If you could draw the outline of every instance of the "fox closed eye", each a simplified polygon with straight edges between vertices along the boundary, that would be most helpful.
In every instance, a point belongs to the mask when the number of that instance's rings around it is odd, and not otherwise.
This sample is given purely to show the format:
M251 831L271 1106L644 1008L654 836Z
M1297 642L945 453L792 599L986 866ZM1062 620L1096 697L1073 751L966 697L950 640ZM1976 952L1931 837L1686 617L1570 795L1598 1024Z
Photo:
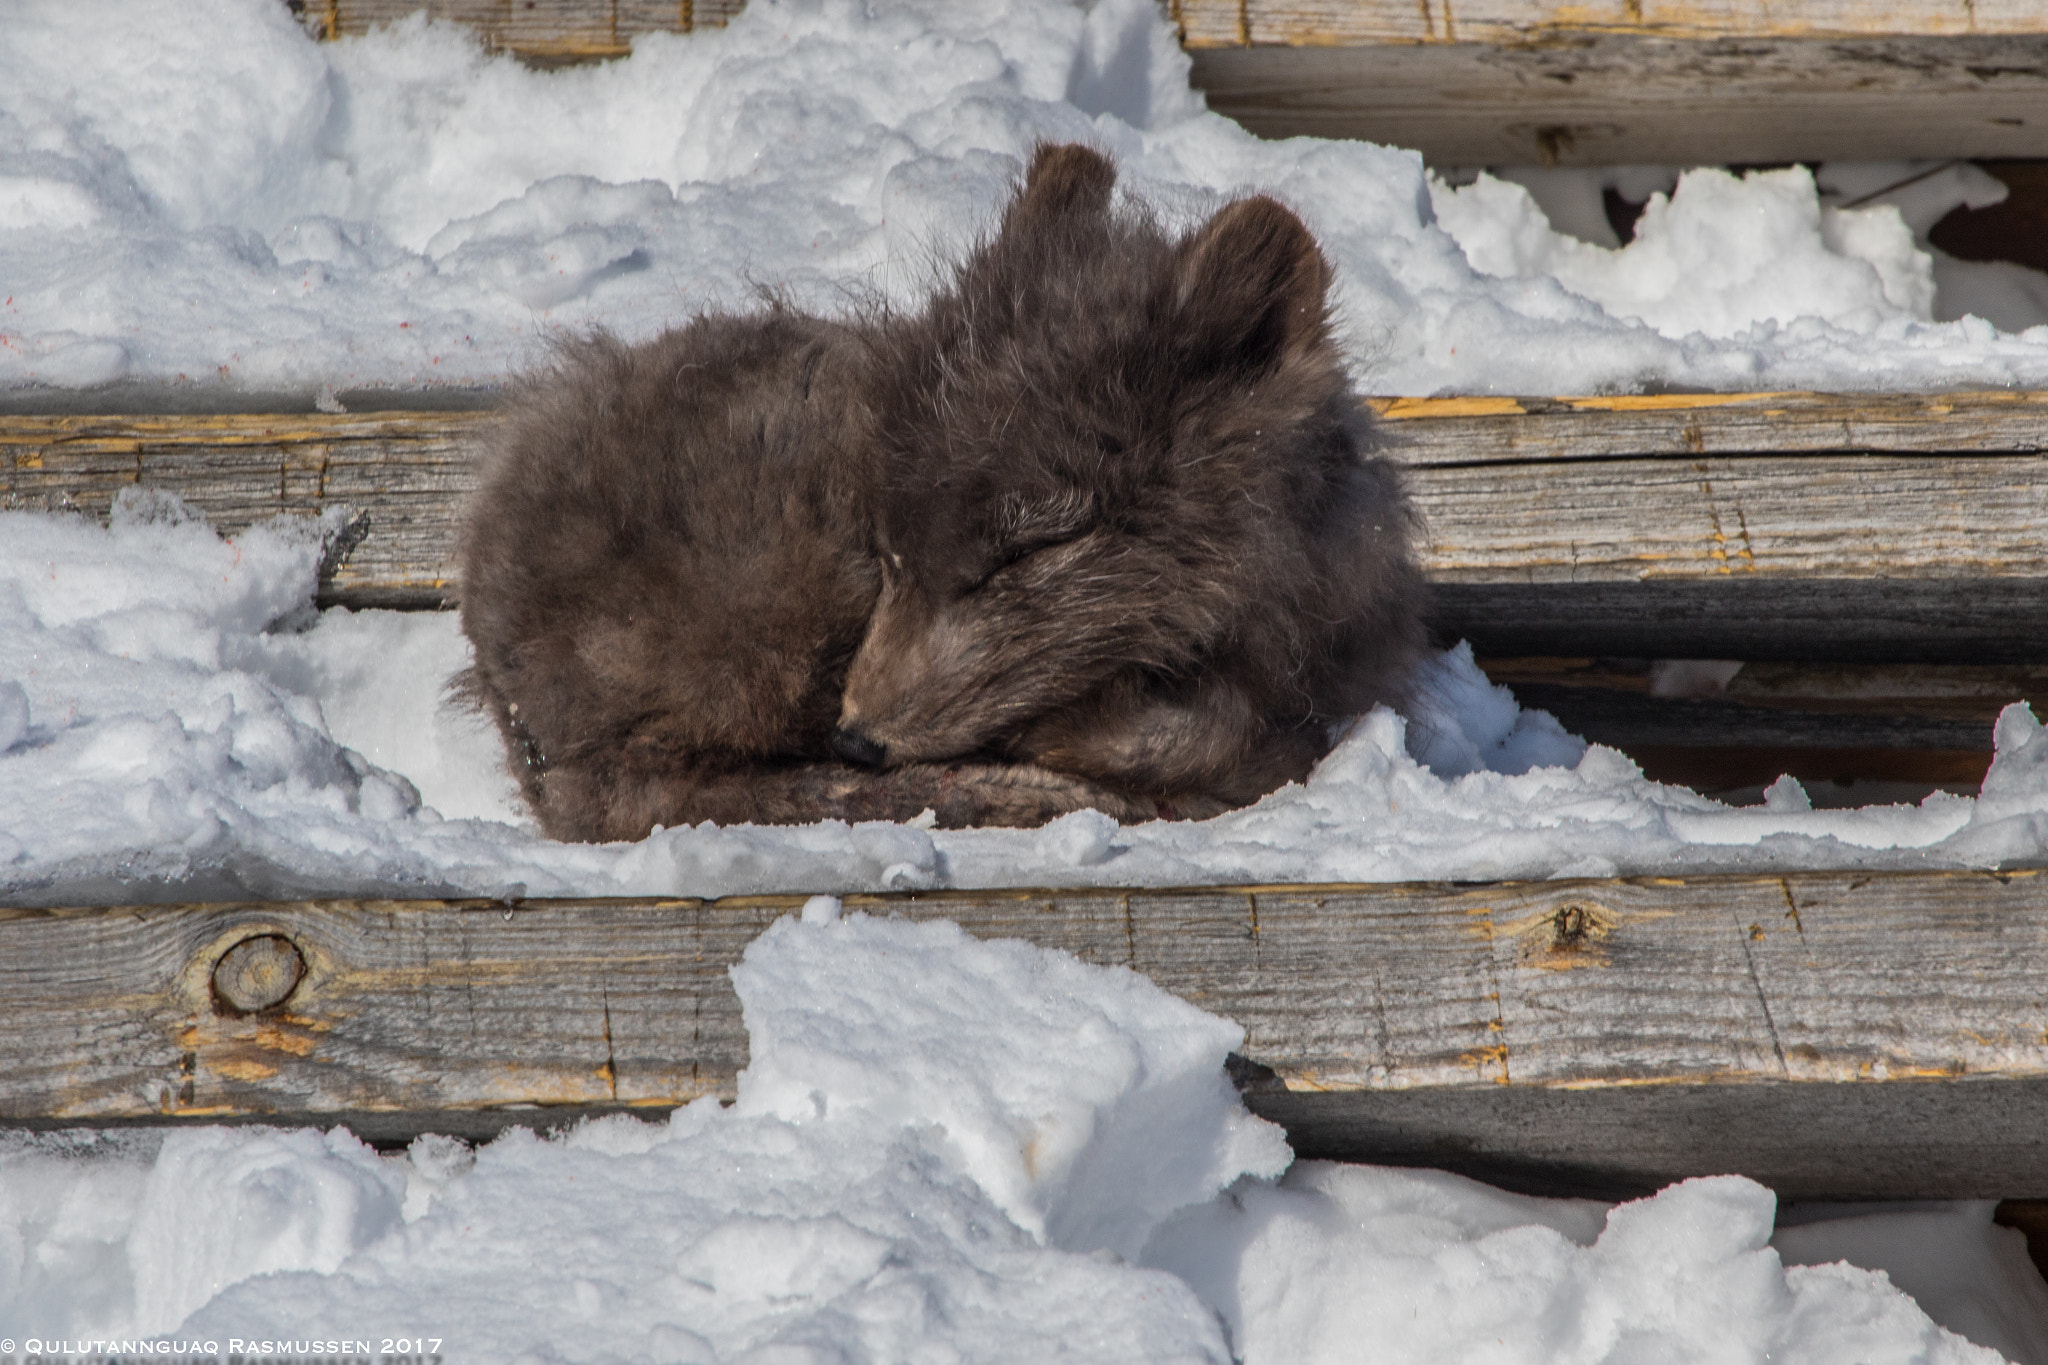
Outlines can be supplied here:
M999 576L1046 551L1070 544L1079 537L1064 537L1023 543L1005 552L989 566L979 579L965 589L964 595L971 595L985 589Z

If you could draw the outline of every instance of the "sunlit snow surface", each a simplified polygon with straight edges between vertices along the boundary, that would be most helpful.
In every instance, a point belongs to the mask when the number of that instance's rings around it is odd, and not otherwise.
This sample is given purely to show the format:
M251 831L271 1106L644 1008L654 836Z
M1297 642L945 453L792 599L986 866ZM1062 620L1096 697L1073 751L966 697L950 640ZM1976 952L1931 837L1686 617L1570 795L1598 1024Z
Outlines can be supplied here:
M892 1361L909 1359L1336 1362L1361 1338L1385 1342L1384 1361L1961 1361L1981 1358L1873 1275L1837 1266L1787 1270L1769 1247L1772 1196L1746 1181L1696 1182L1613 1212L1519 1200L1450 1176L1304 1165L1273 1186L1285 1147L1239 1109L1219 1065L1240 1034L1132 977L1018 945L978 945L950 925L835 919L833 901L764 937L737 976L753 1044L739 1106L695 1105L663 1127L613 1119L553 1143L515 1134L479 1152L423 1140L403 1163L378 1158L347 1135L191 1128L147 1136L0 1139L0 1336L65 1340L165 1331L185 1339L318 1341L431 1332L452 1361ZM107 527L66 515L0 513L0 889L21 904L440 889L538 894L1579 874L1652 868L1976 864L2040 856L2048 745L2023 707L2007 711L1984 797L1815 813L1784 783L1766 807L1738 810L1644 780L1620 753L1584 746L1483 679L1461 648L1436 663L1416 717L1368 716L1307 784L1210 823L1125 827L1088 812L1038 831L936 831L893 825L669 830L631 846L554 845L517 820L495 737L440 696L466 650L448 614L312 613L319 528L282 522L225 542L167 498L132 496ZM2025 1359L2048 1360L2048 1293L1985 1206L1953 1206L1803 1228L1786 1257L1887 1267L1943 1322Z
M425 1138L403 1159L379 1158L346 1134L209 1129L0 1140L0 1338L69 1341L154 1332L221 1343L437 1337L451 1362L1251 1361L1515 1362L1956 1362L1991 1358L1938 1328L1879 1275L1825 1262L1882 1266L1944 1323L2022 1359L2048 1360L2045 1291L1984 1205L1941 1206L1771 1230L1770 1194L1741 1180L1695 1182L1621 1208L1514 1197L1441 1174L1302 1164L1231 1096L1219 1066L1239 1034L1129 975L932 925L843 919L823 900L757 942L735 974L753 1043L737 1106L693 1105L662 1126L611 1119L550 1142L517 1132L477 1152ZM1277 193L1308 217L1338 267L1340 323L1366 390L1564 392L1657 385L1898 389L2048 382L2048 334L1933 321L1938 277L1892 210L1823 210L1803 172L1688 174L1617 252L1556 234L1515 185L1432 183L1409 152L1308 140L1263 144L1203 110L1151 2L752 6L725 33L643 40L630 61L546 74L483 56L464 33L415 21L362 41L311 45L274 0L0 0L0 387L175 383L217 392L498 383L536 357L550 329L601 322L634 337L771 283L822 309L867 290L908 301L987 219L1035 139L1084 138L1118 155L1128 187L1177 224L1251 189ZM540 839L515 808L495 736L440 695L467 652L448 615L312 613L318 527L267 526L226 543L169 501L137 497L105 529L71 517L0 513L0 903L43 904L379 891L580 894L1578 875L1713 868L1980 866L2041 858L2048 835L2048 744L2023 708L2005 714L1982 798L1815 813L1791 785L1744 811L1653 783L1487 684L1461 650L1437 662L1414 717L1366 716L1308 784L1207 824L1124 827L1087 813L1033 833L886 826L664 831L631 846L563 846Z
M1978 799L1937 793L1919 805L1812 811L1794 783L1782 783L1763 807L1734 808L1646 779L1622 753L1578 741L1483 678L1462 646L1431 666L1412 718L1382 710L1361 719L1306 783L1214 820L1125 826L1085 811L1038 830L933 830L897 824L671 828L629 845L565 845L543 839L517 808L495 733L445 699L443 685L468 659L453 615L311 611L319 551L317 527L280 521L226 542L167 498L136 496L121 503L109 528L66 514L0 513L0 903L41 904L394 892L567 895L844 891L1014 885L1060 886L1603 876L1649 871L1847 867L1983 867L2041 858L2048 845L2048 743L2025 707L2010 707L1994 730L1998 756Z
M1277 1129L1244 1113L1220 1069L1242 1034L1133 975L1014 942L977 943L952 925L844 917L828 900L770 928L733 972L752 1042L736 1106L700 1101L661 1125L609 1118L548 1142L518 1130L479 1151L424 1138L402 1159L381 1159L343 1132L198 1129L75 1140L0 1138L0 1338L75 1341L142 1336L189 1342L331 1341L430 1336L449 1362L1105 1362L1245 1362L1249 1365L1698 1362L1792 1365L1960 1365L1998 1358L1941 1329L1881 1275L1825 1261L1897 1262L1931 1311L1982 1340L2040 1359L2048 1301L2015 1233L1990 1226L1988 1206L1955 1206L1795 1228L1796 1246L1773 1250L1770 1192L1736 1177L1692 1182L1611 1211L1585 1201L1523 1199L1440 1173L1302 1164L1274 1185L1290 1154Z
M464 30L414 20L362 39L315 45L276 0L9 0L0 54L0 385L178 384L313 394L325 387L497 384L535 359L548 329L599 322L638 338L708 305L744 303L762 283L829 310L864 290L908 301L988 220L1036 139L1084 139L1118 157L1127 189L1179 224L1251 190L1277 194L1305 215L1336 265L1341 333L1366 391L1558 393L1641 387L1872 389L2048 384L2048 329L2010 336L1975 318L1936 324L1935 269L1894 207L1823 209L1807 171L1691 172L1647 208L1627 249L1609 250L1555 232L1520 186L1488 179L1455 190L1431 181L1413 152L1316 138L1263 143L1204 107L1154 0L1103 0L1087 13L1057 0L801 5L758 0L723 31L641 37L629 60L549 72L486 56Z

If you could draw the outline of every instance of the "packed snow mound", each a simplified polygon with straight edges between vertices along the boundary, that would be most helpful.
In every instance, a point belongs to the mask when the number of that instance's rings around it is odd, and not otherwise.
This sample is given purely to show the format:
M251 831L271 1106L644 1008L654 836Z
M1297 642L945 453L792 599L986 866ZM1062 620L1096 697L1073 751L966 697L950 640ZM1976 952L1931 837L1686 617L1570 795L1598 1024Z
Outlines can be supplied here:
M981 1187L1021 1226L1061 1247L1136 1257L1158 1222L1181 1207L1205 1200L1242 1173L1277 1177L1292 1157L1278 1128L1243 1113L1220 1065L1243 1042L1242 1029L1167 996L1138 973L1092 968L1067 955L1012 941L978 945L952 923L865 922L836 934L811 932L785 919L756 941L735 980L759 1057L744 1072L742 1112L770 1112L795 1120L857 1108L897 1120L916 1114L939 1130ZM933 956L950 957L952 971L935 977L928 970ZM868 951L849 962L844 941L856 936Z
M753 1054L730 1110L704 1099L658 1124L610 1117L546 1141L518 1129L479 1149L423 1137L402 1157L380 1158L342 1130L178 1129L148 1133L0 1137L0 1339L72 1342L150 1339L255 1355L371 1354L299 1344L427 1335L448 1362L898 1362L902 1360L1347 1363L1365 1340L1391 1365L1462 1359L1544 1362L1692 1359L1779 1365L1961 1365L1999 1358L1946 1332L1880 1275L1839 1265L1789 1270L1769 1246L1774 1199L1739 1178L1694 1182L1621 1207L1511 1196L1450 1175L1306 1164L1273 1185L1290 1154L1276 1130L1244 1112L1220 1068L1242 1034L1132 975L1015 942L978 943L953 926L843 916L823 901L769 929L734 969ZM1929 1256L1980 1273L1929 1300L1986 1333L2037 1328L2040 1305L1993 1275L1988 1209L1961 1207L1920 1229ZM1800 1230L1806 1255L1898 1250L1850 1221Z
M547 841L518 807L496 732L447 698L445 684L470 658L454 615L312 610L322 527L281 520L224 541L172 498L141 494L122 501L108 527L68 514L0 513L0 903L36 905L373 894L688 895L987 887L1499 879L1694 871L1997 866L2040 859L2048 848L2048 742L2025 706L2010 707L1995 727L1996 760L1977 800L1938 792L1919 804L1816 811L1789 778L1760 806L1736 808L1645 779L1625 754L1580 740L1486 679L1462 645L1429 664L1408 717L1383 709L1361 718L1307 781L1213 820L1124 826L1092 810L1035 830L942 830L885 823L659 829L635 844L575 845Z
M0 1150L0 1337L168 1336L182 1340L357 1340L367 1332L433 1333L449 1362L715 1360L1227 1362L1215 1317L1173 1276L1126 1263L1160 1220L1247 1175L1275 1176L1291 1157L1277 1130L1243 1112L1221 1069L1242 1033L1121 969L1100 969L1023 943L976 943L952 925L818 915L773 926L734 969L754 1058L731 1110L705 1099L660 1124L609 1118L548 1142L518 1129L472 1155L458 1144L422 1138L404 1159L383 1161L346 1134L179 1128L144 1139L10 1139Z
M361 38L316 45L274 0L126 6L15 0L0 54L0 384L85 388L119 381L315 394L326 388L497 384L541 358L550 329L600 324L639 339L703 308L751 304L761 283L828 311L866 294L908 302L989 222L1037 139L1089 141L1120 159L1126 190L1175 223L1192 223L1235 194L1274 193L1303 214L1336 266L1339 328L1362 387L1374 393L1564 393L1644 387L1894 389L2048 384L2048 330L2004 335L1977 317L1936 323L1934 268L1894 206L1823 210L1807 172L1694 172L1644 212L1636 242L1617 250L1557 232L1519 187L1488 179L1457 190L1432 181L1413 152L1307 137L1267 143L1204 108L1162 8L1149 0L1012 0L982 5L754 2L724 30L641 37L627 60L550 72L486 54L466 30L416 17Z
M1430 186L1438 222L1454 235L1477 270L1498 277L1548 277L1615 317L1643 321L1665 338L1680 339L1697 334L1721 341L1810 319L1851 332L1873 335L1887 327L1930 321L1935 293L1931 259L1916 248L1913 233L1896 209L1855 210L1821 206L1812 174L1804 166L1737 177L1717 168L1687 171L1670 194L1648 199L1629 245L1612 250L1557 233L1523 187L1483 175L1464 189Z
M1937 1325L1871 1266L1901 1258L1880 1217L1850 1218L1793 1230L1784 1253L1772 1243L1775 1201L1769 1191L1737 1176L1695 1180L1611 1209L1591 1201L1537 1199L1503 1193L1453 1175L1303 1162L1277 1184L1240 1185L1231 1197L1187 1211L1156 1236L1148 1261L1177 1271L1223 1314L1244 1365L1357 1359L1357 1342L1373 1342L1376 1361L1484 1360L1509 1365L1591 1365L1622 1361L1807 1362L1830 1365L1991 1364L2001 1355ZM2027 1360L2048 1344L2048 1294L2034 1273L2007 1297L1998 1296L2015 1270L2031 1271L2020 1235L1991 1225L1989 1206L1954 1206L1915 1215L1925 1257L1983 1277L1982 1289L1936 1297L1940 1311Z

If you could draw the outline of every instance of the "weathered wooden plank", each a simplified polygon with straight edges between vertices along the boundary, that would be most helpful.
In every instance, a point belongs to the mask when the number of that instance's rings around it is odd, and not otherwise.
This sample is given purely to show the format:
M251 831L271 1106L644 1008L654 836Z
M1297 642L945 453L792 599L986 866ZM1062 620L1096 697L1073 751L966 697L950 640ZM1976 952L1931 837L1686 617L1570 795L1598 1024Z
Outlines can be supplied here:
M1565 653L1767 658L2030 660L2048 619L2048 544L2039 533L2048 503L2048 395L1987 394L1880 398L1779 395L1566 399L1377 400L1427 525L1424 560L1437 586L1438 627L1500 654ZM356 516L352 545L323 581L323 603L442 607L454 598L454 531L488 413L420 413L126 417L0 416L0 506L73 507L102 516L120 489L139 482L176 491L229 532L273 515L347 506Z
M744 6L744 0L285 0L309 31L324 39L357 36L421 10L433 18L473 27L488 47L546 61L602 59L626 54L634 37L651 32L689 33L699 28L721 26Z
M1287 1125L1303 1153L1436 1164L1528 1184L1621 1191L1707 1171L1743 1170L1791 1197L2016 1197L2048 1194L2048 873L1665 878L1478 886L1212 888L1180 891L966 892L847 899L851 910L952 918L982 937L1019 937L1143 972L1163 987L1245 1025L1247 1100ZM799 897L534 903L365 901L0 912L0 1123L38 1125L203 1119L347 1121L380 1138L435 1128L467 1133L595 1110L659 1110L707 1094L730 1095L746 1049L726 969L757 933ZM287 941L303 962L303 976L216 973L232 948L253 938ZM255 958L282 961L272 941Z
M2048 391L1991 391L1929 394L1858 394L1774 393L1611 395L1546 398L1479 396L1440 398L1375 398L1368 400L1396 447L1391 453L1410 467L1632 457L1863 452L1947 454L1961 452L2028 454L2048 452Z
M352 546L323 579L323 600L351 605L438 606L452 604L454 534L461 498L474 486L473 451L487 413L440 413L126 416L0 416L0 506L78 510L104 519L119 491L138 484L173 491L229 533L280 514L316 515L330 506L346 506L359 515Z
M1726 0L1399 0L1169 0L1189 47L1258 44L1304 46L1437 43L1531 44L1587 32L1686 38L1740 38L1862 36L1943 36L2042 32L2044 25L2040 7L2022 0Z
M1682 29L1540 29L1527 41L1398 42L1302 30L1299 38L1319 45L1284 46L1296 26L1252 26L1254 45L1195 47L1192 79L1214 108L1263 136L1354 137L1418 150L1434 166L1750 163L1838 159L2039 157L2048 128L2048 36L2039 14L2002 28L1935 36L1664 36ZM1471 34L1459 5L1458 35Z
M1790 5L1779 0L1608 0L1593 4L1540 0L1310 0L1161 0L1191 48L1252 45L1327 46L1372 44L1467 43L1526 45L1584 33L1699 39L1873 36L1953 36L2039 33L2044 27L2038 7L2021 0L1800 0ZM327 38L359 34L422 9L434 18L471 25L496 46L556 51L577 46L607 51L643 31L689 32L698 27L722 24L744 7L744 0L284 0L310 31Z
M1964 579L2048 577L2048 549L2038 531L2048 513L2048 457L1862 454L1618 460L1536 464L1437 465L1416 471L1410 485L1430 530L1426 552L1430 575L1439 582L1590 583L1758 575L1798 579Z

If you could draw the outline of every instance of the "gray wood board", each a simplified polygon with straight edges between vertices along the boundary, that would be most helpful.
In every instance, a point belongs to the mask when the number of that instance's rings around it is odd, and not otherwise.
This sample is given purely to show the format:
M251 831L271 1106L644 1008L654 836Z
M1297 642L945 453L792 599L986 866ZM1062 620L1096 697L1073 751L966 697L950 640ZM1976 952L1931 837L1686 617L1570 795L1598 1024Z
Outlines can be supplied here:
M1342 45L1376 42L1400 44L1483 42L1511 46L1567 41L1592 31L1666 37L1759 39L1789 36L1860 36L2041 32L2042 13L2024 0L1455 0L1166 0L1187 44L1194 47L1243 44ZM607 0L572 0L600 5Z
M1468 637L1488 652L1834 659L2029 660L2047 625L2048 404L2038 395L1872 396L1777 395L1680 399L1376 401L1426 523L1422 552L1437 589L1436 626L1448 638ZM114 416L0 415L0 507L70 507L103 517L119 490L138 483L175 491L229 533L271 516L345 506L355 514L349 544L322 579L323 605L437 607L453 604L455 528L490 416L476 411L428 413Z
M721 26L742 9L745 0L285 0L309 32L324 39L358 36L376 26L393 24L419 10L436 19L463 24L474 30L487 46L538 58L599 58L625 55L634 37L651 32L688 33L700 28Z
M1364 43L1340 46L1233 46L1194 50L1192 80L1211 106L1261 135L1359 138L1418 150L1435 165L1751 164L1840 159L2038 157L2048 148L2048 34L1685 38L1587 31L1554 33L1532 43Z
M1166 989L1244 1025L1248 1101L1289 1126L1302 1153L1446 1165L1519 1181L1635 1188L1706 1171L1742 1171L1799 1197L2016 1197L2048 1194L2048 875L1913 874L1730 876L1518 884L960 892L848 899L849 910L952 918L980 937L1019 937L1143 973ZM524 903L366 901L0 912L0 1123L43 1126L177 1120L352 1121L387 1139L433 1127L477 1135L505 1126L618 1107L654 1113L705 1094L730 1095L747 1051L726 969L759 931L801 897ZM291 941L305 974L281 1005L246 1015L225 1004L212 970L234 945L269 934Z
M78 510L103 519L121 490L138 485L173 491L228 534L278 515L316 515L330 507L346 507L357 515L349 549L323 574L320 596L327 604L426 607L452 605L454 532L462 498L475 486L475 451L488 413L474 412L353 414L236 414L133 416L0 416L0 507Z

